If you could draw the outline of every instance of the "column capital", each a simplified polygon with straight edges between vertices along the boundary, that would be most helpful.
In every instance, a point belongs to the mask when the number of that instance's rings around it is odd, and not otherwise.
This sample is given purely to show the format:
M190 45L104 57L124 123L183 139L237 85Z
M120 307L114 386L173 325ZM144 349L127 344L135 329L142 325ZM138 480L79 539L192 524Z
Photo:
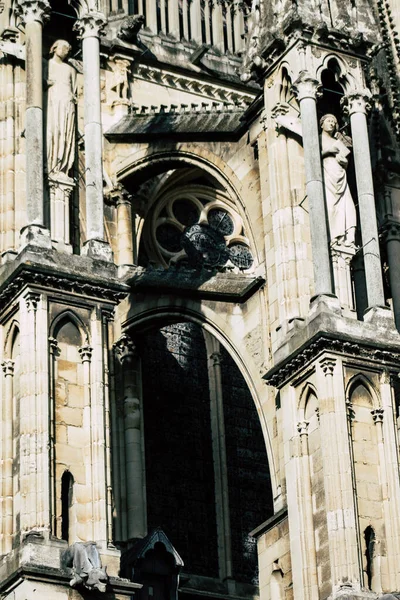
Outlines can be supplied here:
M129 335L123 334L117 341L114 345L114 350L117 357L120 363L124 366L125 361L131 359L137 355L136 347L133 341Z
M366 88L364 89L351 91L342 98L341 103L343 107L344 112L350 116L356 113L360 113L367 114L371 107L371 103L372 95L370 91Z
M28 312L35 311L37 310L37 307L39 302L41 298L41 295L37 293L33 292L28 292L25 296L25 301L27 308Z
M5 376L13 376L14 374L14 360L9 359L5 359L1 364L1 366L3 370Z
M299 102L306 98L311 98L315 100L322 94L322 86L320 82L316 79L311 76L307 71L301 71L299 76L292 86L292 90L296 97Z
M305 420L304 421L300 421L297 425L297 429L300 436L308 436L308 432L309 422Z
M222 355L221 353L216 351L211 354L210 357L213 366L220 366L222 361Z
M372 416L375 424L383 424L384 410L383 408L379 408L371 411Z
M105 34L105 29L107 22L107 20L104 15L100 12L89 12L82 15L80 19L76 21L74 25L73 30L77 32L79 40L90 37L99 37Z
M326 357L321 360L320 363L321 368L325 375L325 376L332 375L336 365L337 361L335 358L330 357Z
M118 184L104 194L104 198L105 202L110 205L117 207L122 204L131 204L133 199L132 195L130 194L122 184Z
M38 22L43 25L50 19L51 7L48 0L17 0L17 2L14 11L15 15L20 17L21 20L24 25L34 22Z
M79 348L78 351L80 355L82 363L86 362L90 362L92 356L92 352L93 348L88 345L86 345Z
M393 241L400 241L400 223L396 222L392 221L394 222L387 222L383 227L382 232L384 241L388 242Z

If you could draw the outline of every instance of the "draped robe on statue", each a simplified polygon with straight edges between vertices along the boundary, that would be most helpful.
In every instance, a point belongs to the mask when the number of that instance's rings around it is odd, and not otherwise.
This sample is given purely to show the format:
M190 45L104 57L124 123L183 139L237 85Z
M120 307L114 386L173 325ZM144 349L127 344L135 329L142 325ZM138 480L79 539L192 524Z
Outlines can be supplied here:
M68 63L58 62L53 58L48 61L48 79L49 83L47 113L47 166L49 175L59 173L68 174L74 163L75 145L75 109L76 75L75 71Z
M331 240L345 235L346 243L354 243L357 220L355 205L348 185L346 169L347 165L347 157L350 153L350 151L341 140L334 137L323 131L321 135L321 146L323 161L325 191ZM340 151L336 154L328 154L336 148Z

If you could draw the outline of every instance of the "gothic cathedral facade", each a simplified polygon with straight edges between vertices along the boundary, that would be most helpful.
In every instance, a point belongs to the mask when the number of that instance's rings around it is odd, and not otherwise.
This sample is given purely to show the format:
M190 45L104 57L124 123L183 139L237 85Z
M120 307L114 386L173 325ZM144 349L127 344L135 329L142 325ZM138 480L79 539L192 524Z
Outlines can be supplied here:
M0 597L9 600L79 600L87 598L154 600L314 600L394 600L400 593L400 0L1 0L0 13Z

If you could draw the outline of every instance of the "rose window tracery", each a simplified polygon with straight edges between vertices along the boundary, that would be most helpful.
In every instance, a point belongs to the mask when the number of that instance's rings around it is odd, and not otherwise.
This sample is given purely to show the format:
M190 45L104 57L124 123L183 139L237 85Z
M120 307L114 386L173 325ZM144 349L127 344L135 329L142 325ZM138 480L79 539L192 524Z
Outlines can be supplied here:
M168 193L158 202L153 213L151 231L153 248L164 266L176 264L185 264L192 267L200 267L246 271L251 269L254 261L244 229L242 220L227 196L222 192L202 186L187 186Z

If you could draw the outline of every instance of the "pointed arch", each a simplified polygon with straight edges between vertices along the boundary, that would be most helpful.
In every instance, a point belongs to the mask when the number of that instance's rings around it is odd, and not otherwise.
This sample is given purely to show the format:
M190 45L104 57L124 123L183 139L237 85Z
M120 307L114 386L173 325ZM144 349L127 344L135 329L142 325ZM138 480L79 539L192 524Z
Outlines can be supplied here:
M381 405L378 392L370 379L362 373L358 373L351 378L347 384L346 389L346 401L351 403L351 396L358 386L364 387L371 397L372 403L372 408L379 408Z
M323 71L332 69L333 64L337 64L336 76L337 74L337 80L343 89L344 93L347 93L352 90L357 88L358 83L349 68L349 66L342 57L334 53L328 53L323 59L316 71L316 76L319 81L321 81Z
M4 350L4 355L8 358L12 358L15 342L20 332L20 327L19 322L15 319L13 319L8 329L5 337Z
M77 328L79 332L81 337L82 343L89 343L90 340L89 331L87 327L78 315L74 311L67 309L55 317L50 327L50 337L57 338L58 333L65 323L70 322Z

